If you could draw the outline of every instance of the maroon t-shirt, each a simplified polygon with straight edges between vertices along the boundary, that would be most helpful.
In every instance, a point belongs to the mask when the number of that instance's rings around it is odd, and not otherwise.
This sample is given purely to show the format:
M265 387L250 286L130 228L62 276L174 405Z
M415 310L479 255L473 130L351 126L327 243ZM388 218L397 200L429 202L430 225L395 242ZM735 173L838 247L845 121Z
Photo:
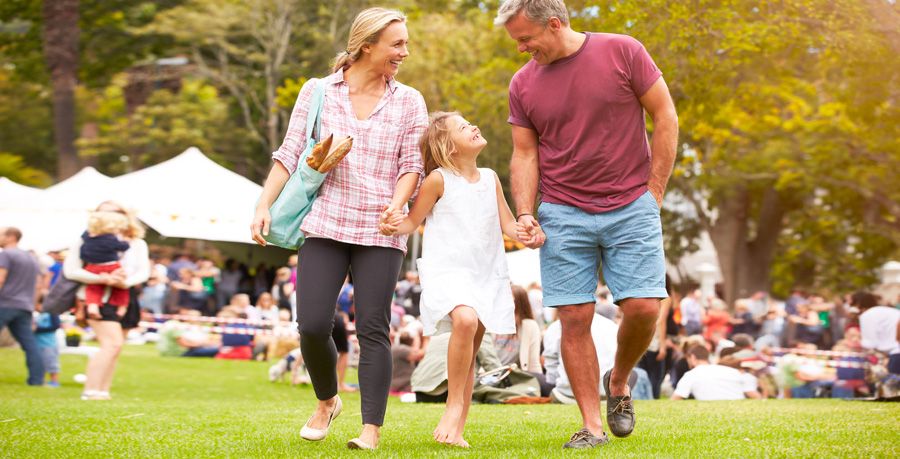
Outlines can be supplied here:
M510 84L510 112L509 123L537 131L539 138L540 193L541 201L577 207L591 214L606 211L631 203L646 191L650 167L650 146L647 138L644 112L639 100L662 74L640 42L625 35L586 33L585 41L576 53L542 66L531 60L515 74Z

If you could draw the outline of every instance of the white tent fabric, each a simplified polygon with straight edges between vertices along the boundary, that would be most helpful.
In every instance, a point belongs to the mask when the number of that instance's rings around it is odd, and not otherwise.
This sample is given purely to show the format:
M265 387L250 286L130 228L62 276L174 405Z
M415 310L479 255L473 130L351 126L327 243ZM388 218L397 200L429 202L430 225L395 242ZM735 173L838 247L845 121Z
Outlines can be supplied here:
M243 177L213 162L193 146L177 157L151 167L115 178L114 180L123 191L123 200L136 210L140 220L164 236L206 240L251 243L249 229L255 204L261 193L262 187Z
M5 177L0 177L0 205L12 204L23 199L26 199L34 196L43 190L22 185L21 185Z
M113 200L135 210L139 219L165 237L236 242L252 244L249 235L249 227L256 201L261 193L262 187L243 177L220 166L192 147L176 157L152 167L114 178L103 175L91 167L87 167L68 179L44 190L23 191L11 181L0 182L4 189L0 203L0 226L16 226L24 232L20 246L40 253L63 249L71 245L84 230L90 212L103 201ZM18 190L15 198L6 199L6 188Z
M91 167L86 167L68 179L44 190L39 190L30 196L8 202L4 201L0 202L0 226L16 226L24 233L20 246L25 249L32 249L39 253L67 248L77 239L84 230L90 211L94 210L98 204L106 200L121 200L121 193L113 179L100 173Z
M526 288L533 282L541 286L540 261L540 249L526 249L528 248L506 253L510 278L511 282Z

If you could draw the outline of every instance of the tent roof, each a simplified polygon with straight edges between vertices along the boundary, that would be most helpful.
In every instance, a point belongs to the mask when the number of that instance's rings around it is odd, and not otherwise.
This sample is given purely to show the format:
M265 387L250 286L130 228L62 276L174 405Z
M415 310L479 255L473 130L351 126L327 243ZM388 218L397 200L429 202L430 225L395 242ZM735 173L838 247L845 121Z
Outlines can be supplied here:
M21 185L5 177L0 177L0 206L11 204L23 199L31 197L41 192L41 189Z
M191 147L179 156L154 166L113 179L126 197L128 204L136 210L139 219L164 236L219 241L250 243L249 226L257 200L262 190L261 186L217 164L201 153L197 148Z

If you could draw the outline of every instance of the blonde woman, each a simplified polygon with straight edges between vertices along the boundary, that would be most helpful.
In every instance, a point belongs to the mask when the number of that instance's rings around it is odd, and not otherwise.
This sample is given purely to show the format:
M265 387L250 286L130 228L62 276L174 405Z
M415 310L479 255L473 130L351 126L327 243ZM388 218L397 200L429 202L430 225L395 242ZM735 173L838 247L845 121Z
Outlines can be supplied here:
M353 149L328 175L301 227L308 237L299 251L297 308L303 359L307 366L319 404L299 435L311 442L324 439L331 423L342 411L336 372L338 355L331 337L335 304L348 270L352 269L357 293L356 328L361 350L359 377L363 429L359 437L349 441L348 448L376 449L385 413L392 371L389 325L391 298L406 249L407 236L382 236L377 229L380 212L404 209L417 187L424 168L417 143L427 123L427 110L421 93L394 80L408 54L406 17L399 11L372 7L359 13L351 27L347 48L336 56L332 74L324 78L325 94L319 137L353 137ZM282 147L272 155L275 163L267 179L251 227L252 238L262 246L271 218L269 209L295 169L306 142L305 125L315 85L306 83L299 94Z
M128 227L122 234L124 240L129 241L129 247L120 260L121 268L109 273L92 273L84 269L84 264L79 256L67 256L63 266L63 272L68 279L86 284L103 284L111 287L129 289L129 302L124 315L120 317L115 306L107 304L110 288L104 296L104 303L99 309L99 318L87 317L87 323L93 329L100 344L100 350L89 360L86 372L87 379L82 396L82 400L104 400L110 398L110 389L118 358L124 344L125 336L129 330L136 327L140 319L140 309L138 304L136 287L149 279L150 271L149 255L147 245L143 238L144 230L132 212L116 202L107 201L100 204L96 210L100 212L112 212L125 215L129 222ZM82 243L80 239L68 252L79 255ZM84 287L79 292L78 297L84 300Z

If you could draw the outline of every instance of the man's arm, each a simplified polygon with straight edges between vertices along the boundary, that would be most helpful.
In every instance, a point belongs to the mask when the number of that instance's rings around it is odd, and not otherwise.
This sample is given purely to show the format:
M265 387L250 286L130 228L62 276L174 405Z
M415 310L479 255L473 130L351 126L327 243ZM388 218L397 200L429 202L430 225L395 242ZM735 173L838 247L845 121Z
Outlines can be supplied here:
M651 163L648 187L660 207L673 166L677 151L678 133L678 122L675 107L664 79L661 76L639 100L652 119L654 128L651 149Z
M539 137L537 131L512 124L512 133L514 149L510 164L511 178L511 190L516 207L516 217L526 213L533 214L539 181L538 148ZM524 215L521 219L517 218L517 223L523 223L526 235L521 235L519 239L531 239L527 236L538 226L535 217L531 215Z

